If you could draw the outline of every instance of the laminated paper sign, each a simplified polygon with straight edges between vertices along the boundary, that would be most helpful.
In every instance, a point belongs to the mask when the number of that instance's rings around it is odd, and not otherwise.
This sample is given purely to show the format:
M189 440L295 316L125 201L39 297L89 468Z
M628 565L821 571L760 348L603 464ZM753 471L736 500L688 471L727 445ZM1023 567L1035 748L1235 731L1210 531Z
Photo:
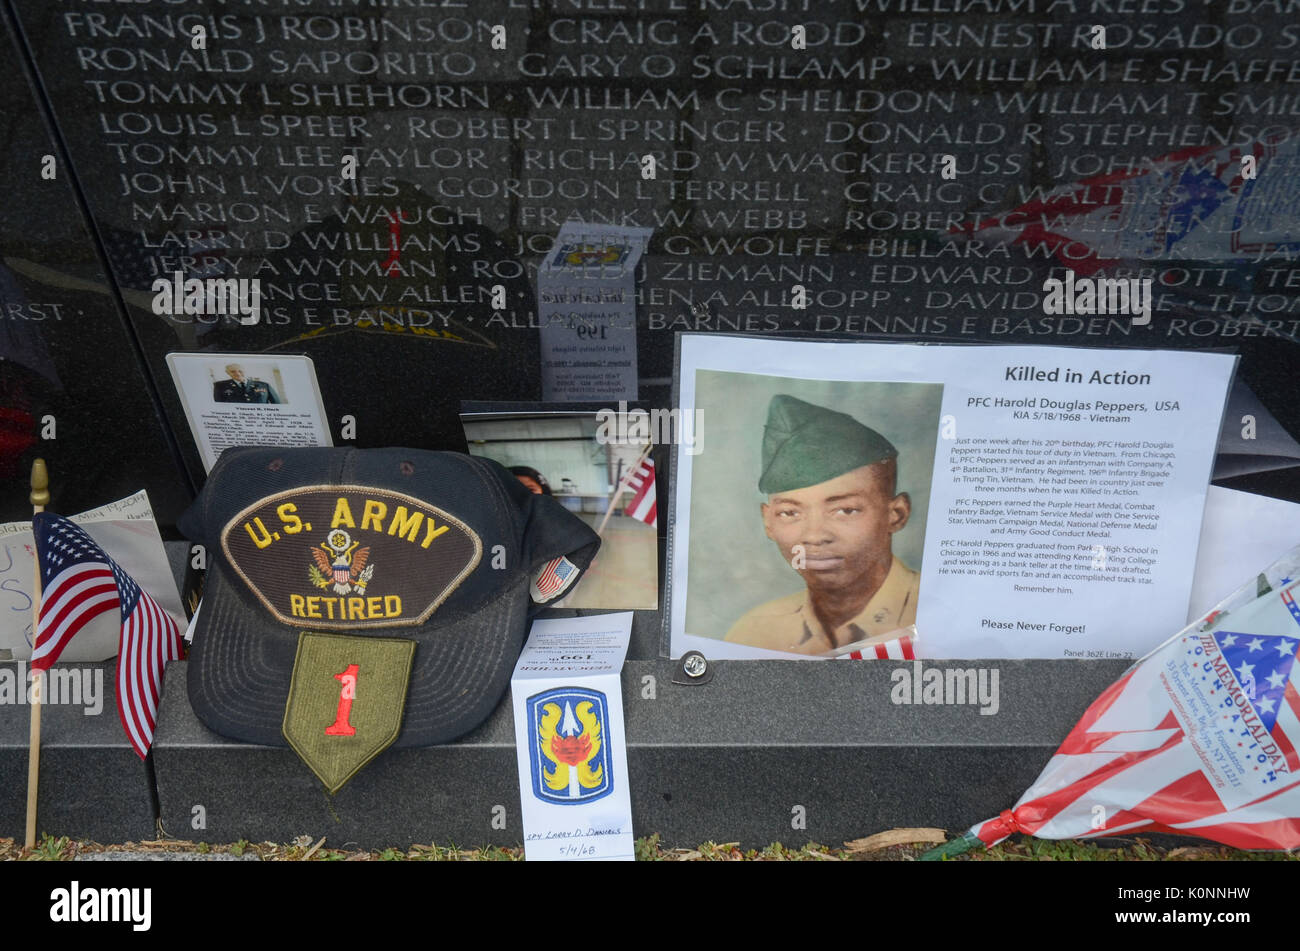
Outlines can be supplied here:
M565 223L539 271L539 305L544 401L601 401L636 400L637 394L636 301L634 272L654 229Z
M846 646L915 625L917 657L1136 659L1186 620L1206 491L1235 357L1226 354L1127 349L927 346L681 334L677 408L684 414L703 414L703 452L675 454L668 646L674 657L694 648L711 657L831 657Z
M224 449L234 446L328 447L333 445L312 360L307 356L204 353L169 353L166 359L206 471L210 471Z
M632 860L634 856L620 673L629 642L633 614L623 613L536 621L514 671L511 685L518 759L526 860Z

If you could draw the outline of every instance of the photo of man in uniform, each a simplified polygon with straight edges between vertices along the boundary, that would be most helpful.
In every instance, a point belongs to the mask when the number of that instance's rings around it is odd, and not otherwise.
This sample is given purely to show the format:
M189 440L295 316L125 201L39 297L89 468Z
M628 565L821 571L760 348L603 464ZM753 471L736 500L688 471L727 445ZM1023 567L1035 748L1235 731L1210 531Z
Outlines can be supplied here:
M274 387L262 380L247 378L241 365L232 363L224 368L230 379L213 381L213 400L222 403L239 403L278 404L282 402Z
M915 622L920 575L892 553L892 536L907 525L913 507L908 493L896 491L897 450L887 438L849 415L779 393L770 400L762 445L762 468L757 488L768 497L761 505L762 526L785 560L805 581L805 590L755 606L738 619L725 636L728 642L779 651L819 654L909 625Z

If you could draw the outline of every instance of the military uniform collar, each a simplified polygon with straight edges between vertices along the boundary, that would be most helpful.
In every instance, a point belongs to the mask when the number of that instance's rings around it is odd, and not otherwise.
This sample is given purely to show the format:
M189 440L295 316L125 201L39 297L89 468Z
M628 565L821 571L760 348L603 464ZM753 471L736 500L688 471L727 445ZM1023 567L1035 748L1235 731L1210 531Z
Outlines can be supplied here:
M907 604L909 584L908 571L895 555L885 580L858 615L828 633L814 612L806 589L797 611L803 623L804 634L800 647L812 640L820 641L823 650L828 650L896 629ZM896 612L895 605L900 606Z

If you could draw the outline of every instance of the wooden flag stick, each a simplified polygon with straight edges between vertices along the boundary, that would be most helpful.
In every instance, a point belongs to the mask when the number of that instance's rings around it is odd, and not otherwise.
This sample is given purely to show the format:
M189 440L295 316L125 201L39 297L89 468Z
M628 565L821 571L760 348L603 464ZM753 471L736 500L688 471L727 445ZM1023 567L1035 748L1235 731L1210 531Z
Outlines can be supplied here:
M38 785L43 677L39 670L32 670L33 688L30 711L29 760L25 841L26 849L35 847ZM38 458L33 462L30 500L36 513L43 512L50 499L48 488L48 474L44 460ZM33 644L38 629L41 595L41 575L39 559L33 545L33 553L35 570L33 604Z
M653 441L650 441L643 449L635 461L620 480L609 500L606 511L596 531L598 536L603 536L603 532L615 508L619 498L634 475L639 469L641 464L653 448Z

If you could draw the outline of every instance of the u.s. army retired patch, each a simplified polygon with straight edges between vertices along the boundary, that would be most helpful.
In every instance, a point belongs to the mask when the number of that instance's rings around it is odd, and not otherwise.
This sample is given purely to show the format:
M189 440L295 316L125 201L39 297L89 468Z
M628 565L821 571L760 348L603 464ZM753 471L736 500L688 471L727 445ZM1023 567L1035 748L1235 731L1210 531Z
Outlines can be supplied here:
M262 499L237 515L222 531L221 541L226 557L240 577L280 622L301 627L344 629L422 624L479 563L483 547L479 538L468 526L447 512L404 494L361 486L311 486L291 490Z
M291 746L333 795L369 761L393 743L400 731L416 644L413 640L364 636L333 635L301 632L281 731Z

